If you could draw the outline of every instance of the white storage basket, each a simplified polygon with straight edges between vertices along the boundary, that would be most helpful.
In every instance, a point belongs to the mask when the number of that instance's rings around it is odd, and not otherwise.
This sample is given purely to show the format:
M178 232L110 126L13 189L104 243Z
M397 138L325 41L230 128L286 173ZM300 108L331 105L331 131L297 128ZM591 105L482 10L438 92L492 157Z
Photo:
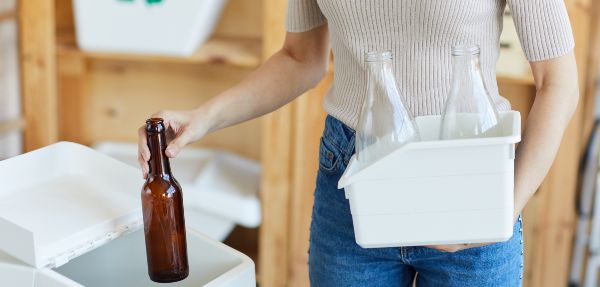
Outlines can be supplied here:
M345 194L350 203L356 240L359 245L366 248L462 243L473 243L505 241L512 236L515 144L520 141L520 113L513 111L499 113L503 131L502 137L437 141L440 125L440 116L425 116L415 118L421 133L422 141L410 143L369 166L359 170L354 155L338 184L339 188L345 188Z
M74 12L76 25L77 43L82 50L108 52L125 52L190 56L209 37L221 13L226 0L207 0L197 1L163 0L150 5L147 0L74 0Z

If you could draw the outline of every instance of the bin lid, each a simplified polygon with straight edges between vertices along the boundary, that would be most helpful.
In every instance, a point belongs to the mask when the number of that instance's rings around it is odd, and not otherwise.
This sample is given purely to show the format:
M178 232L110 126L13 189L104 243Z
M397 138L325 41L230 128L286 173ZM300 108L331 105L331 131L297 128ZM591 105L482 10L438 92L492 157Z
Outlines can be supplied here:
M68 142L61 142L5 160L0 162L0 179L3 187L0 192L0 250L36 268L57 267L82 254L92 250L118 237L124 233L138 229L142 224L141 204L139 195L143 182L141 175L136 169L82 145Z

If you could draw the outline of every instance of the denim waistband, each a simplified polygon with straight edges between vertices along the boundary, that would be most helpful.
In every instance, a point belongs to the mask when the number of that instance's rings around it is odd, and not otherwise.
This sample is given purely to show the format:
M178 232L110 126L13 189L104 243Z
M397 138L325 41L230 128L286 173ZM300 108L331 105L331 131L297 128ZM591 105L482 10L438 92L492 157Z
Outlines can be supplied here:
M325 128L323 136L326 139L343 153L346 161L354 154L355 142L355 131L334 117L329 115L328 115L325 122Z

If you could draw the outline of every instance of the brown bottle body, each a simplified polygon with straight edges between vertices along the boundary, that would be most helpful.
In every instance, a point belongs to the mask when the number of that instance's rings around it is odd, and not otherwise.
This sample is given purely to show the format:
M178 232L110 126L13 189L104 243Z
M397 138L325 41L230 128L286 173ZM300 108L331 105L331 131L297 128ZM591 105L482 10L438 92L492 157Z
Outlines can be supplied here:
M153 281L163 283L175 282L185 279L189 273L182 191L180 186L171 173L169 161L165 154L166 144L165 129L161 119L150 119L146 123L147 140L151 155L149 162L150 169L147 180L142 189L142 205L149 277Z

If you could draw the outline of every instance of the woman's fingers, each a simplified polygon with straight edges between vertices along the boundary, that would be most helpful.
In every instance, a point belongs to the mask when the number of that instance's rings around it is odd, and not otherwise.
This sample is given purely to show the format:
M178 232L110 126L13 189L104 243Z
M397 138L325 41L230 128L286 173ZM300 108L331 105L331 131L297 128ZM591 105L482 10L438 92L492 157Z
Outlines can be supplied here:
M151 115L152 118L162 118L165 126L169 143L165 153L169 157L173 158L179 153L184 146L193 141L195 137L193 132L190 127L191 123L192 115L191 111L180 111L162 110Z
M163 119L163 123L166 129L170 128L176 131L178 131L177 130L181 124L185 124L187 123L186 118L186 113L187 112L183 111L161 110L151 115L152 118L161 118Z
M469 244L453 244L449 245L443 245L429 246L425 246L425 247L437 250L443 252L452 253L468 248Z
M168 157L172 158L176 156L181 150L184 146L191 142L193 138L193 134L190 130L189 128L183 128L183 129L177 136L177 137L170 142L165 152Z
M145 177L146 179L149 171L148 162L150 158L150 152L147 143L146 135L145 126L143 126L138 129L138 161L142 170L144 179Z
M452 253L471 248L479 247L484 246L489 244L490 243L486 243L480 244L482 243L478 244L457 244L443 245L425 246L425 247L437 250L443 252Z

